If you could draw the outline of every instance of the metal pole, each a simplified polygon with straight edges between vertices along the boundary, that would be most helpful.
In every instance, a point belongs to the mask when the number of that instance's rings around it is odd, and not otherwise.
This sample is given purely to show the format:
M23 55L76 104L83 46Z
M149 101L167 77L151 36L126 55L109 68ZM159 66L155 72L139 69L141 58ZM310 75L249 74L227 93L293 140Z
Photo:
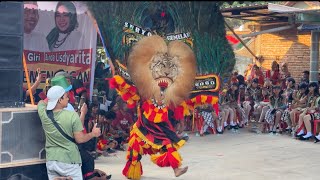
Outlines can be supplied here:
M259 60L259 58L251 51L252 50L247 47L247 46L242 40L233 30L225 21L225 24L228 28L235 36L243 45L250 53L253 57L255 57L256 60Z
M242 38L255 36L267 33L272 33L282 31L296 27L295 25L291 25L287 26L279 27L275 28L266 30L252 33L250 34L241 35Z
M318 71L319 67L318 63L319 55L319 31L311 31L311 44L310 61L310 72L309 81L312 82L318 82Z

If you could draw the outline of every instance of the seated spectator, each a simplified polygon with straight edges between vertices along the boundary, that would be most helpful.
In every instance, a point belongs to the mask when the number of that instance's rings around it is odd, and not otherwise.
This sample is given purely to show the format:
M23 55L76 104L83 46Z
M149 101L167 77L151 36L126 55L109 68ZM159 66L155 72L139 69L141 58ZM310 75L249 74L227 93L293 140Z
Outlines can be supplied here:
M234 114L233 110L229 107L228 102L227 104L228 101L226 97L226 95L227 89L222 89L219 93L219 109L220 113L224 113L221 115L225 115L221 118L223 118L223 126L221 128L223 132L224 130L224 128L228 126L228 119L234 119Z
M259 116L258 115L259 119L258 122L264 122L266 113L270 108L269 105L270 101L270 97L272 94L272 88L271 86L270 90L268 86L264 86L263 88L262 86L262 101L260 101L259 105L260 105L262 109L261 108L261 112Z
M278 85L282 83L280 78L280 74L279 63L278 65L277 61L273 61L271 65L271 70L268 70L266 73L266 79L269 79L271 81L272 85Z
M116 151L112 150L112 149L116 148L118 144L113 138L109 136L110 131L112 131L110 128L110 124L107 122L106 117L106 112L103 110L99 110L98 115L98 124L101 129L101 135L102 136L98 137L97 148L97 152L103 154L104 154L104 150L105 151L109 153L113 153Z
M121 100L122 101L118 101L113 108L113 111L116 112L116 117L112 124L112 125L114 128L114 129L119 131L122 132L122 133L124 137L128 137L130 132L130 129L134 122L131 115L127 112L128 109L125 103Z
M288 77L291 77L291 74L288 69L288 64L286 62L282 62L284 63L281 63L280 68L280 78L282 86L282 89L286 89L286 81Z
M238 72L236 71L234 71L231 76L229 84L236 83L238 83L238 78L237 80Z
M112 125L113 122L116 118L116 113L112 111L107 111L105 115L105 121L109 131L107 132L109 139L117 141L115 149L118 150L124 151L124 144L126 143L126 139L122 136L123 132L117 130L116 131Z
M295 88L295 81L292 77L288 77L286 80L286 87L287 87L284 91L283 95L285 99L285 104L286 104L288 108L284 110L282 121L286 122L288 126L287 125L286 131L291 132L292 130L292 124L290 118L291 105L293 100L293 95Z
M203 121L201 125L200 123L200 136L211 134L207 131L209 127L212 131L210 132L214 132L215 129L214 122L215 121L218 119L218 115L217 114L212 106L213 105L205 104L196 108L198 109L198 110L200 114L203 118Z
M316 82L313 82L309 84L309 91L308 95L306 108L300 113L299 118L297 129L299 129L301 130L297 132L296 137L298 137L302 140L304 140L308 139L312 136L311 129L307 129L309 130L309 134L305 134L304 129L304 117L309 115L310 114L314 113L317 106L315 102L316 102L316 100L319 96L319 88Z
M239 108L238 104L239 90L238 85L237 83L233 83L229 89L228 89L227 93L227 97L226 97L228 102L228 106L231 108L234 113L234 118L232 119L230 119L230 128L228 129L232 129L233 132L236 132L239 127L238 124L240 124L240 121L242 121L241 117L242 117L241 113L242 113ZM237 111L240 116L239 117L239 121L237 118Z
M239 74L238 73L237 78L239 86L243 85L246 86L245 79L243 75Z
M314 136L315 140L315 144L316 143L320 140L319 135L317 138L316 134L312 134L311 122L314 120L319 119L320 119L320 104L319 89L317 84L313 82L314 83L310 83L309 87L313 87L309 89L310 92L314 91L313 95L317 97L311 98L311 97L309 98L315 101L310 103L314 104L309 108L307 108L307 113L303 118L303 122L305 127L307 131L305 135L301 137L301 140L306 140Z
M266 113L265 120L266 118L266 123L268 123L269 127L270 127L269 132L274 134L278 133L276 131L276 129L278 129L281 118L283 112L286 107L284 100L284 99L280 93L281 92L281 88L280 85L274 85L272 91L273 93L271 97L270 98L269 106L270 108Z
M99 105L98 103L94 103L94 102L90 104L87 121L88 121L87 126L88 126L87 130L88 128L88 132L92 132L91 131L95 123L97 123L98 119Z
M303 82L299 84L299 89L298 91L294 90L292 97L293 98L291 108L290 114L290 118L292 126L292 132L294 133L296 129L297 120L296 119L296 114L301 114L299 113L303 112L307 105L307 100L309 91L308 86L309 85L304 82Z
M252 66L252 69L249 76L247 80L249 84L250 82L251 84L251 81L255 78L259 79L258 80L258 84L261 86L263 86L265 78L263 73L261 69L256 65L256 64Z
M307 83L308 85L309 81L309 76L310 72L308 71L303 71L302 73L302 77L300 81L300 83L303 82Z
M244 104L246 111L247 117L245 118L249 118L249 113L252 108L253 112L254 113L258 113L260 114L262 110L262 106L260 106L260 101L262 101L262 90L259 85L258 82L259 80L256 78L254 78L251 83L251 85L247 87L245 93L246 99Z
M250 103L247 102L246 99L247 98L246 93L246 88L244 84L241 84L239 87L239 94L238 103L239 107L243 110L243 115L244 123L247 124L249 120L249 116L251 108Z

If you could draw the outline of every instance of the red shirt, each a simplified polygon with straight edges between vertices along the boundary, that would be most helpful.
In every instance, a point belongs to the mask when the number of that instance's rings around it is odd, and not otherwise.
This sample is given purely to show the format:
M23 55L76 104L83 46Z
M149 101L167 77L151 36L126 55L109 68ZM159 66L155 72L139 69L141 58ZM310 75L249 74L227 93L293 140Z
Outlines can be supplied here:
M124 130L128 130L130 129L130 125L132 125L134 123L132 118L129 113L126 113L122 114L119 110L116 114L116 119L113 120L112 125L113 127L117 127L119 124L123 131Z

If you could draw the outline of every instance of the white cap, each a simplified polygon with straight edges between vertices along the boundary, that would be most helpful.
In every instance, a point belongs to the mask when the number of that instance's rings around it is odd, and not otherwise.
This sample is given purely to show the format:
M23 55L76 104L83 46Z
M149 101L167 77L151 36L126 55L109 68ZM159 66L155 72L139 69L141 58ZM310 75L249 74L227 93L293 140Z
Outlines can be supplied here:
M51 110L54 109L59 99L64 95L65 91L63 87L59 86L53 86L48 90L47 95L48 101L47 110Z

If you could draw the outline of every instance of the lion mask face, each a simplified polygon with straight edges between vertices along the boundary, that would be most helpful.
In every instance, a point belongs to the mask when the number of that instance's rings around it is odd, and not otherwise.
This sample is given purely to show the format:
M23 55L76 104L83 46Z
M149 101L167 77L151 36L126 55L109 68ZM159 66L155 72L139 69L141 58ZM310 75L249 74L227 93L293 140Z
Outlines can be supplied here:
M196 73L196 62L194 53L189 46L182 42L178 41L172 41L167 45L161 36L151 36L142 39L133 47L128 59L128 71L139 92L140 96L144 99L152 99L155 105L162 108L171 104L178 105L189 96L190 91L194 85L194 81Z

